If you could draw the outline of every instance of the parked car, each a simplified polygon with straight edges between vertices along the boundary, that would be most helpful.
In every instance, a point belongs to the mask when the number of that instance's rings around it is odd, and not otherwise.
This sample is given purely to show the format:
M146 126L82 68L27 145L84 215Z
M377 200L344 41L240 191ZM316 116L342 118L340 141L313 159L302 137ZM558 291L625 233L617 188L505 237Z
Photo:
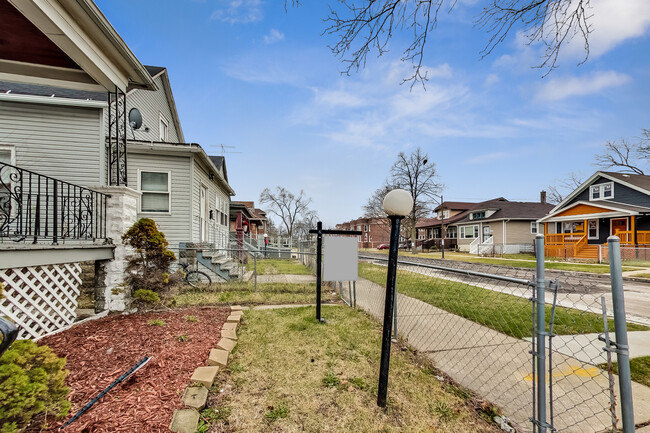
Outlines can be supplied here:
M389 245L387 244L380 244L377 248L378 250L389 249Z

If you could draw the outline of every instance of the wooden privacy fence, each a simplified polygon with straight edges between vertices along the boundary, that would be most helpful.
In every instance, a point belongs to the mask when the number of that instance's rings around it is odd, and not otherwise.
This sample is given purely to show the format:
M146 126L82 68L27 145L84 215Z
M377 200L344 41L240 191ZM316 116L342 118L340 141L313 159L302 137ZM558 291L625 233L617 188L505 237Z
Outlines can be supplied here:
M81 280L81 267L79 263L66 263L31 267L0 269L0 282L3 286L3 296L0 300L0 315L4 315L20 326L19 339L34 338L59 329L72 323L76 317L77 298L80 292Z

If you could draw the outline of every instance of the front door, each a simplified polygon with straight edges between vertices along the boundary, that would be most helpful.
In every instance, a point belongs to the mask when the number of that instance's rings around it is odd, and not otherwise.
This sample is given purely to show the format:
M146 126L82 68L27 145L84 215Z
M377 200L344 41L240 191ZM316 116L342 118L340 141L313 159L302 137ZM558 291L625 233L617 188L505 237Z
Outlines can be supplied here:
M490 237L491 235L490 226L483 226L483 243L487 241Z
M614 236L619 231L627 231L627 218L622 218L624 219L612 219L611 222L611 232Z

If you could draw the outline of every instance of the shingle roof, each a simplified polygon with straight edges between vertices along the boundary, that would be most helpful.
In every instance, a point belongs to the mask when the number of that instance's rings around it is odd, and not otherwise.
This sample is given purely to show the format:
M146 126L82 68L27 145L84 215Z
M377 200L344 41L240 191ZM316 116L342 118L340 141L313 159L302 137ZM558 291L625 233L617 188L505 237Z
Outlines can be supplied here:
M0 81L0 93L9 93L25 95L55 97L62 98L99 101L107 101L107 93L105 92L88 91L64 88L60 87L48 86L33 84L28 84Z
M621 181L636 186L645 190L650 194L650 176L646 175L632 174L621 173L615 172L600 172Z
M494 209L497 211L489 217L480 221L487 221L505 219L525 219L536 220L548 214L555 206L549 203L531 202L513 202L502 199L497 199L480 203L473 211L484 209ZM470 211L463 219L458 221L458 223L474 222L476 220L469 220Z

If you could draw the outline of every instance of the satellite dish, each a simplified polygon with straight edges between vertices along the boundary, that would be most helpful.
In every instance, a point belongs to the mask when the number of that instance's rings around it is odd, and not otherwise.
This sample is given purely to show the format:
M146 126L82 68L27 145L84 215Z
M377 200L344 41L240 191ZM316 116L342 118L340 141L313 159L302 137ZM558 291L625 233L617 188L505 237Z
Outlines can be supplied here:
M128 118L129 120L129 124L132 129L135 130L139 129L141 127L143 122L141 113L140 112L137 108L132 108L129 112Z

